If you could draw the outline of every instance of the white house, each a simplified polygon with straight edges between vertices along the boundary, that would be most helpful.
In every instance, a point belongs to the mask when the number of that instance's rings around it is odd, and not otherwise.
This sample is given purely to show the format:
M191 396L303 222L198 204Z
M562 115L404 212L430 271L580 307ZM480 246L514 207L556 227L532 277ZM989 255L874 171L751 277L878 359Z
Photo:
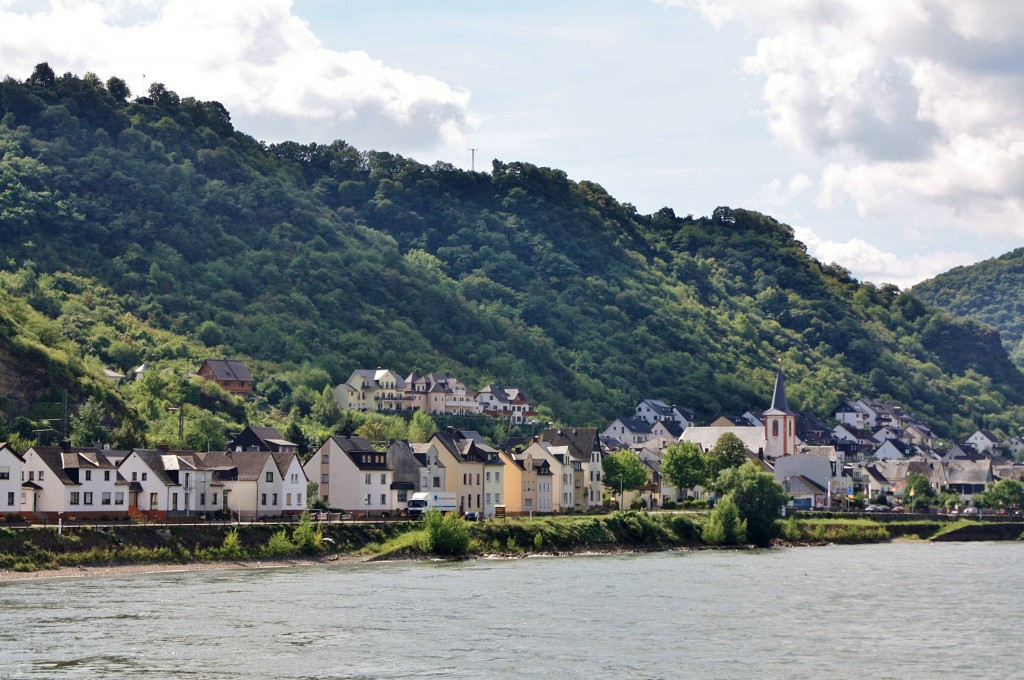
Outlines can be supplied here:
M978 453L989 452L1000 449L1000 441L994 434L989 431L983 430L979 430L966 439L966 443L972 446Z
M615 440L622 444L628 446L643 444L649 441L653 436L651 424L645 420L638 417L617 418L600 436Z
M24 455L22 488L25 492L21 512L45 516L53 520L63 515L64 519L74 518L123 516L128 512L127 499L128 483L118 473L115 463L104 452L95 449L47 447L31 447Z
M7 515L20 515L22 503L22 475L24 460L5 443L0 442L0 514Z
M221 493L220 506L241 518L252 518L301 514L306 509L306 476L296 453L258 451L241 452L214 452L196 453L197 471L209 471L211 488L223 489L223 491L210 491L211 496L207 501L212 506L212 493Z
M332 507L360 513L389 514L396 509L397 498L392 494L393 471L387 462L387 454L374 450L369 441L361 437L331 436L305 464L304 469L309 477L320 483L320 496Z
M224 503L224 484L205 465L195 452L134 449L119 464L119 473L129 484L129 514L156 517L196 514L206 514L227 509Z
M688 427L696 422L695 414L691 410L674 405L670 405L660 400L654 399L645 399L637 405L634 416L652 425L659 421L674 421L684 428Z

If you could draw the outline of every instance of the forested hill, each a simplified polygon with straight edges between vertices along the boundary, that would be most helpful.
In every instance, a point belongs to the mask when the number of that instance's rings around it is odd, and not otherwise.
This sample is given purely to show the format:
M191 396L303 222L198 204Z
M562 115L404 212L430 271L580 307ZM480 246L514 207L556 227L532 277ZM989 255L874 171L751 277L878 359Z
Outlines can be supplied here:
M267 146L234 129L225 107L152 86L147 97L132 101L122 80L54 75L39 67L25 83L8 79L0 85L0 216L3 228L3 286L52 321L51 331L32 341L58 345L69 361L126 370L143 361L199 362L207 356L239 356L252 364L263 404L288 413L297 383L337 383L356 368L387 366L400 372L448 370L475 387L491 381L523 387L558 420L577 425L603 425L648 396L691 407L703 418L765 407L779 361L786 372L791 406L827 414L843 396L866 394L904 404L944 433L1005 428L1024 413L1024 376L1011 365L995 334L927 307L911 294L858 282L841 268L811 259L788 227L758 212L718 207L710 217L677 216L669 208L644 216L591 182L569 180L562 171L496 160L490 173L464 171L442 163L428 166L385 152L359 151L340 141L330 145L287 143Z
M913 294L959 316L977 319L991 325L999 330L1005 347L1017 365L1024 367L1024 247L971 266L957 267L930 280L921 283L913 288Z

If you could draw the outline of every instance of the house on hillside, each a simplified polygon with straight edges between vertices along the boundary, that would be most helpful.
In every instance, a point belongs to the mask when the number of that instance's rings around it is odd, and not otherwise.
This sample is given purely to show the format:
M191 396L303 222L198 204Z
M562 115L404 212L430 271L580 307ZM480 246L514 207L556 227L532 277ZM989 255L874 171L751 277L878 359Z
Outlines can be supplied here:
M655 399L645 399L636 406L635 417L645 421L652 426L659 421L673 421L685 428L696 423L696 417L693 411L684 407L667 404L663 401Z
M22 475L24 459L5 443L0 441L0 515L20 515L23 502Z
M219 359L206 359L198 370L198 375L203 378L214 382L231 394L247 398L251 395L253 386L253 377L244 363L239 360Z
M966 439L966 443L979 453L989 453L993 455L1000 455L1002 451L1000 440L992 432L985 430L978 430Z
M532 406L525 392L517 388L499 385L487 385L476 394L476 399L483 414L496 418L507 420L514 425L525 423L531 418L537 415Z
M630 446L647 443L653 436L651 424L641 418L631 417L617 418L601 435L604 438L614 439L623 445Z
M285 439L276 428L263 426L248 426L229 442L227 448L231 451L266 451L286 453L298 453L298 445Z
M355 370L346 381L333 389L335 403L342 409L360 411L402 411L411 409L411 398L407 393L406 380L390 369L378 368L376 370L360 369Z
M992 460L988 458L983 458L978 460L956 459L945 463L946 470L947 484L950 490L959 494L962 501L970 501L974 495L985 491L986 487L994 481Z

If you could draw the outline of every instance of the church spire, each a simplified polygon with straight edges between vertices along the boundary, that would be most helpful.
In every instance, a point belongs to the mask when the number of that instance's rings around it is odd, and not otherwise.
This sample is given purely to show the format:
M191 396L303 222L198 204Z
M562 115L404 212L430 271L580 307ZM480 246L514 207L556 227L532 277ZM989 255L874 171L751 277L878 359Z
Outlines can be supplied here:
M790 413L785 390L785 385L783 373L780 366L777 373L770 410L777 410L786 413Z

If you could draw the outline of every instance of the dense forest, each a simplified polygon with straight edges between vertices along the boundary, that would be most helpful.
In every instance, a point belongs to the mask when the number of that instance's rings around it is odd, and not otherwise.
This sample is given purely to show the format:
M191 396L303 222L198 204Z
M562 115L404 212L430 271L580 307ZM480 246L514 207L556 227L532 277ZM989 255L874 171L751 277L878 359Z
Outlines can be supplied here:
M1024 367L1024 247L1005 254L970 266L957 267L930 280L921 283L913 288L913 294L928 302L959 316L977 319L998 329L1004 344L1012 359L1018 366Z
M24 82L9 78L0 83L0 297L0 434L41 429L66 390L74 411L89 402L129 441L172 439L178 405L217 442L244 422L271 423L315 437L351 424L330 409L328 388L359 368L390 367L400 372L450 371L475 387L490 381L523 387L553 422L603 426L647 396L685 405L704 418L766 407L776 366L785 369L791 405L827 416L841 398L863 394L897 402L931 422L940 435L961 436L981 427L1008 433L1024 422L1024 375L1011 363L992 329L939 312L910 293L857 281L842 267L813 260L788 226L757 212L718 206L706 217L678 216L668 207L646 216L589 181L572 181L560 170L495 160L490 172L467 172L443 163L428 166L387 152L356 150L346 142L264 144L235 129L224 106L181 96L157 83L136 99L118 77L56 75L43 63ZM181 377L208 357L243 357L256 375L257 398L245 405ZM99 377L104 368L127 372L143 362L161 369L140 383L116 390Z

